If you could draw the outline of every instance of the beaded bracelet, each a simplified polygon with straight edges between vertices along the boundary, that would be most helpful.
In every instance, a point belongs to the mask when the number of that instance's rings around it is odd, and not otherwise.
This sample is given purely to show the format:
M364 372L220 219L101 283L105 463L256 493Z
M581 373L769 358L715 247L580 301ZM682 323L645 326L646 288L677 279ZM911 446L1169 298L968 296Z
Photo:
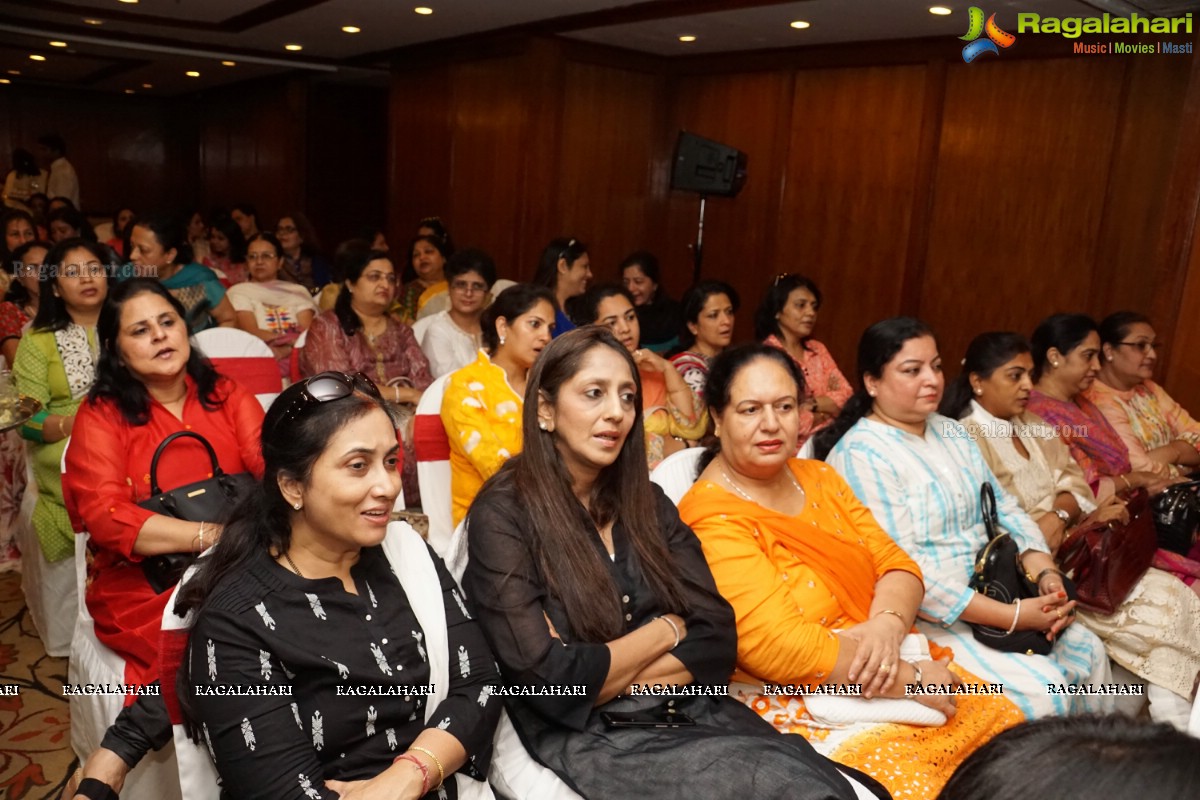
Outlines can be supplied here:
M430 778L428 768L417 758L410 753L405 753L395 758L393 764L397 763L402 760L406 760L410 761L416 765L422 774L422 783L421 796L427 794L430 789Z

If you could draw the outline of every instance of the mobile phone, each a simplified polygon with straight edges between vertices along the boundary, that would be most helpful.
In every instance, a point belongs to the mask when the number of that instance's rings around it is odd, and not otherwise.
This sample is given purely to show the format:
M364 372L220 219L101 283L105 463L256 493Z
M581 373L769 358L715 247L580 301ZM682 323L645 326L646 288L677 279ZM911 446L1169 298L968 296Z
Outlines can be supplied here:
M600 718L609 728L636 727L666 728L675 727L692 726L696 724L694 720L686 714L669 709L663 709L659 708L635 713L601 712Z

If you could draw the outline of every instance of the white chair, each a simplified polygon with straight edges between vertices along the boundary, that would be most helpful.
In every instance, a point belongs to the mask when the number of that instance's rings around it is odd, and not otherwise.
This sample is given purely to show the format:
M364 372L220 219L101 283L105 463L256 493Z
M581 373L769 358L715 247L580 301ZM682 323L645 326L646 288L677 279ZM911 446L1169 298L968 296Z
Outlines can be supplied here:
M202 331L194 335L195 344L213 363L217 370L256 395L265 410L283 389L282 377L273 352L265 342L253 334L235 328L219 327Z
M424 347L424 337L433 320L433 316L424 316L412 323L411 328L415 338L419 345Z
M78 600L73 562L68 557L53 563L46 561L31 518L39 495L32 468L33 453L27 450L25 459L26 473L26 487L14 533L14 539L22 554L22 587L32 622L37 630L47 654L56 657L66 657L70 653L76 607Z
M650 480L659 485L670 500L677 505L682 498L695 482L700 459L704 452L704 448L694 447L676 452L664 459L650 474Z
M449 442L440 414L446 384L450 375L448 374L435 380L424 392L416 407L413 428L414 449L417 459L418 479L421 491L422 509L429 519L428 544L443 558L454 530L450 481Z
M1193 736L1200 737L1200 694L1199 692L1193 706L1187 732Z

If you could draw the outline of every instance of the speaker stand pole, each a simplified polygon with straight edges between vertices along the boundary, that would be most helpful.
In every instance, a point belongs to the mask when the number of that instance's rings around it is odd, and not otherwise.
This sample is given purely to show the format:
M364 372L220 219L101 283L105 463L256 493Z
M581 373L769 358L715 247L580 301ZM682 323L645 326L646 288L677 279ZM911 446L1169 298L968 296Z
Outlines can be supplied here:
M700 279L703 259L703 240L704 222L706 203L706 195L701 194L700 199L698 226L696 241L693 250L694 259L693 274L693 284L698 283Z

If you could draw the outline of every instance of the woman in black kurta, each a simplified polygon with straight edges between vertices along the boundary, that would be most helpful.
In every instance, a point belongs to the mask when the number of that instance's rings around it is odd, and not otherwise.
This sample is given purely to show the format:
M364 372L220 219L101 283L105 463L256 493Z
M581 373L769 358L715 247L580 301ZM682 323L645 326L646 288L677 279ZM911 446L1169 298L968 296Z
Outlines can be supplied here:
M748 792L754 797L818 799L868 797L798 736L781 735L745 706L723 695L737 656L732 608L719 596L698 541L660 490L650 484L644 468L638 374L627 352L607 331L591 326L559 336L547 347L530 373L525 400L523 453L512 459L481 491L467 516L469 557L463 582L507 684L524 688L583 687L577 695L520 694L506 699L514 726L529 752L584 797L729 798ZM670 709L692 717L695 726L608 728L601 713L664 712ZM654 673L671 682L714 693L706 696L634 696L631 687L617 693L612 687L638 683ZM599 637L576 633L586 624L578 610L590 605L611 610L613 635ZM580 579L563 558L587 559L600 591L569 597ZM889 796L869 778L841 768L878 797ZM674 575L676 598L661 589L664 574ZM649 568L641 553L654 553L662 560ZM556 521L575 527L564 535Z

